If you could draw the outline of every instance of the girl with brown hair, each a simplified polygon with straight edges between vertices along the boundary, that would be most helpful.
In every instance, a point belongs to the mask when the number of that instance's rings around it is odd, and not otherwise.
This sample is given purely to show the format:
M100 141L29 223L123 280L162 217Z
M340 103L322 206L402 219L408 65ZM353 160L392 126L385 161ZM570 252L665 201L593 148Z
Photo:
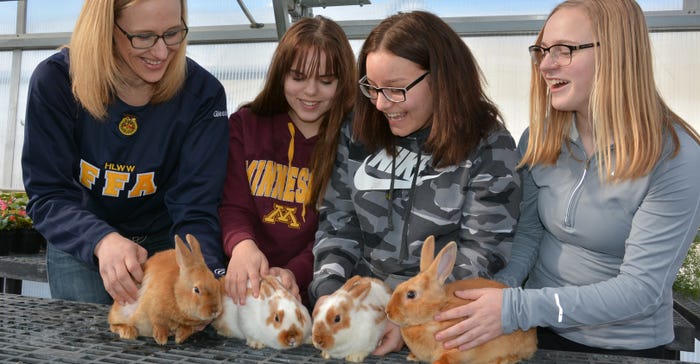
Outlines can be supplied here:
M249 281L256 298L259 290L261 275L272 274L280 277L285 286L301 296L302 301L308 304L307 288L313 272L312 248L318 223L317 203L331 174L333 159L329 157L335 154L340 126L354 104L356 73L353 52L342 28L329 18L317 17L300 19L290 27L280 41L274 54L264 87L254 101L242 107L230 117L229 159L223 201L219 211L223 234L224 251L230 258L226 278L226 291L236 302L245 303L246 286Z

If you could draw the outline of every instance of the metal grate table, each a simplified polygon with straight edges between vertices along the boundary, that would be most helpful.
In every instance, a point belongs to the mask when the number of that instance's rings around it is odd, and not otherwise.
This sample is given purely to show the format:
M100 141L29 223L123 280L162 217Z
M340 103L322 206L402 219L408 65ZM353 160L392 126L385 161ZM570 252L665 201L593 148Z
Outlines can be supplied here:
M678 294L674 294L674 310L679 313L692 324L696 328L700 328L700 301L698 298L690 297L683 296ZM700 329L695 329L694 334L695 338L700 339Z
M181 345L176 345L172 338L166 346L158 346L152 338L140 338L136 340L122 340L109 331L107 320L108 306L29 297L10 294L0 294L0 363L223 363L345 363L341 360L324 360L313 346L306 345L296 349L281 351L271 349L255 350L247 347L242 340L228 339L219 336L210 328L191 337ZM540 350L528 363L564 363L571 364L608 363L612 364L629 363L680 363L676 361L663 361L629 357ZM369 356L366 363L406 363L406 351L381 357Z

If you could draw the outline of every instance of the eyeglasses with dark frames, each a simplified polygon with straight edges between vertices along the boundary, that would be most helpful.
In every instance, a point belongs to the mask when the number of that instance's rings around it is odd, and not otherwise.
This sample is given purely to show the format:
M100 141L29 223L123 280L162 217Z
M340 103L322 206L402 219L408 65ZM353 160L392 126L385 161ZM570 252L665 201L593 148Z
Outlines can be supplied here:
M164 32L160 35L153 33L147 33L131 34L124 30L119 24L115 22L115 26L125 35L130 42L132 47L136 49L147 49L152 47L157 43L158 39L162 39L167 46L174 46L184 42L189 30L183 18L181 19L185 28L181 28Z
M576 46L561 44L555 44L548 47L543 47L536 45L529 46L529 50L532 60L535 65L539 65L542 61L548 52L553 62L560 66L566 66L570 64L572 60L573 51L596 47L600 45L601 42L589 43Z
M372 100L376 100L380 92L388 101L398 103L406 101L406 93L424 79L430 72L429 71L424 73L405 87L401 88L397 87L376 87L367 83L367 77L366 75L361 78L358 83L361 91L363 95Z

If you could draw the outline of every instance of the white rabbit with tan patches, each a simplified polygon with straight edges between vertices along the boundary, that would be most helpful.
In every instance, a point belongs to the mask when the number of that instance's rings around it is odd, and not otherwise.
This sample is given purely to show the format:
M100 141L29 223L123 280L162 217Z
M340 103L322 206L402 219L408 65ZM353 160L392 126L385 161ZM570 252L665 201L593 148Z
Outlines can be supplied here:
M312 341L314 346L321 351L323 359L340 358L350 362L362 362L376 347L384 331L387 321L385 309L391 294L390 288L380 280L368 277L353 276L343 286L324 300L314 309L313 316Z
M260 349L268 347L280 350L297 347L309 341L311 330L311 318L305 306L293 296L291 292L284 287L277 277L263 275L258 298L252 297L252 291L249 286L246 295L245 305L238 305L234 303L232 298L223 294L223 312L212 324L218 334L227 337L245 339L248 346L255 349ZM224 277L220 277L220 282L223 291L224 283Z

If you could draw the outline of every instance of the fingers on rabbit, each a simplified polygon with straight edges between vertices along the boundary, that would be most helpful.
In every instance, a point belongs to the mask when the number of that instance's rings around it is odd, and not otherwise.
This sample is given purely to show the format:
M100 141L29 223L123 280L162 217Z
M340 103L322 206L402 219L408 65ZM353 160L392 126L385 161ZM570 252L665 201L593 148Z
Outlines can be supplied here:
M245 305L236 305L230 297L224 297L223 314L211 324L221 336L245 339L248 346L258 349L268 347L281 350L297 347L308 341L311 333L311 318L305 306L293 296L291 292L285 288L277 277L267 275L262 277L258 298L253 297L250 286L247 291Z

